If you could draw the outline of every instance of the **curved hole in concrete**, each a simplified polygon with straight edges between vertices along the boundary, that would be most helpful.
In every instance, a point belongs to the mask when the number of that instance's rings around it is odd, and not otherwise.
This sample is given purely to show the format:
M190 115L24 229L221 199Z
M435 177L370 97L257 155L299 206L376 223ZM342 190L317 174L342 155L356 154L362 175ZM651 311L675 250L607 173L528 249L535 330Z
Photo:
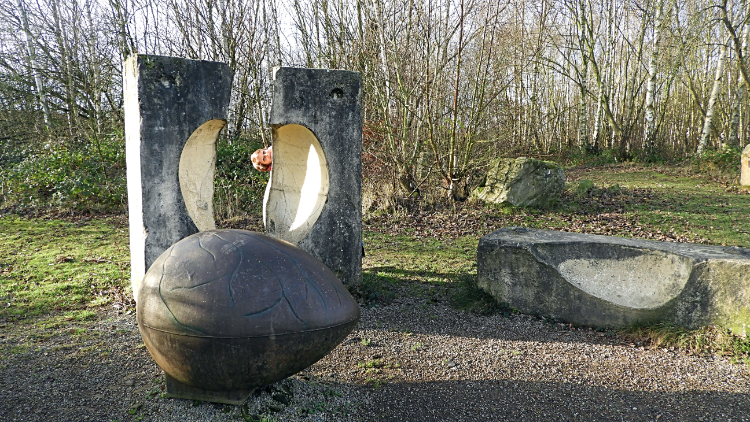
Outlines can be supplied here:
M222 129L226 124L225 120L213 119L203 124L192 133L185 145L182 152L179 165L179 182L184 201L189 215L198 229L202 231L215 229L215 224L213 208L214 178L217 153L216 152L216 142Z
M271 173L264 200L264 222L268 232L295 245L305 237L319 217L327 199L329 184L329 175L326 157L316 136L306 127L296 124L282 126L274 130L273 159Z
M655 309L665 304L681 293L689 278L693 264L690 259L668 253L648 252L634 256L630 253L624 253L618 258L574 258L566 260L558 265L559 272L568 282L587 293L601 299L624 307L636 309ZM615 252L618 248L611 248Z

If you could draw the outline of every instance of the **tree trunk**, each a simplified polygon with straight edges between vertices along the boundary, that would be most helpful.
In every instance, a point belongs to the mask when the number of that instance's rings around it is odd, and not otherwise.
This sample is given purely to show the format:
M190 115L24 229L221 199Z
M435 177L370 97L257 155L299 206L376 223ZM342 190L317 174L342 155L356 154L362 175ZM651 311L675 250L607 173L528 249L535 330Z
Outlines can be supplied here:
M588 70L589 60L586 37L587 33L586 29L585 12L585 3L581 0L578 19L579 41L579 46L581 54L582 62L579 85L580 91L578 132L578 142L580 147L588 151L590 144L588 136L588 128L587 107L588 91L587 87L588 81Z
M721 45L713 86L706 111L702 133L696 152L697 155L702 155L707 145L712 128L716 102L719 94L722 79L724 75L724 69L727 53L727 41Z
M53 17L54 35L60 49L59 54L60 54L63 68L61 78L65 88L65 101L67 110L66 114L68 126L68 133L71 141L76 140L79 126L77 119L77 114L76 93L73 84L73 73L71 59L73 53L67 37L63 37L63 25L61 13L58 2L60 0L52 0L51 5ZM73 26L76 24L70 22ZM70 36L70 34L65 35Z
M599 144L598 140L600 136L601 123L602 109L604 94L601 89L597 97L597 105L594 117L594 126L592 138L593 140L593 150L595 151L599 149Z
M747 89L743 78L739 78L737 93L730 120L730 129L727 143L741 148L744 144L744 140L740 139L739 129L740 123L740 111L742 106L746 100L746 93Z
M20 12L25 35L25 39L29 55L28 60L34 79L37 92L37 97L41 107L45 124L45 129L49 130L49 110L44 92L42 79L39 70L33 38L30 29L26 10L22 0L18 0L18 7Z
M747 74L748 60L747 62L748 48L748 44L750 40L750 22L746 22L742 31L740 53L742 54L737 61L739 82L738 83L736 99L734 105L730 122L730 132L728 142L731 145L735 145L741 148L750 140L741 139L741 136L739 132L741 109L745 103L748 86L745 78L743 76L743 68ZM750 2L748 2L745 13L746 17L750 17Z
M645 108L645 127L644 142L643 146L650 151L654 150L656 134L655 113L654 105L656 92L656 78L658 57L659 55L661 26L663 9L663 1L659 1L657 7L654 25L654 32L653 47L650 61L648 69L649 74L646 91Z

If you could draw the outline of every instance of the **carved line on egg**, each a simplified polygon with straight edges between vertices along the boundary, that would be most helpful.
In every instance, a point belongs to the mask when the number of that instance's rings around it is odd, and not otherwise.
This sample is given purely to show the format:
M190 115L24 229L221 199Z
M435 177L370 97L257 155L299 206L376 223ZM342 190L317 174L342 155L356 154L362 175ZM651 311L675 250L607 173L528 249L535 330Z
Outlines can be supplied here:
M217 258L216 257L212 252L205 248L203 246L200 238L197 238L198 244L199 247L204 250L212 256L213 261L216 261Z
M280 288L280 295L275 303L260 311L244 314L243 317L254 318L267 313L285 302L297 321L302 324L301 332L310 332L319 330L307 330L308 323L300 317L287 293L285 285L276 272L265 263L254 257L249 256L234 243L215 233L210 233L216 238L228 244L239 253L240 259L251 260L268 269L270 273L274 275ZM265 240L260 236L255 236L249 233L238 233L239 235L251 238L254 241L262 243L293 264L299 274L305 281L305 297L309 296L310 286L315 291L326 311L328 310L328 304L326 299L317 283L312 280L308 272L304 270L293 256ZM228 338L239 338L237 337L220 337L210 336L202 330L193 327L180 321L170 308L162 292L162 282L165 276L165 266L170 257L174 257L174 244L169 250L169 255L162 263L162 270L158 284L160 298L171 318L176 324L191 332L200 333L197 337ZM189 287L176 287L168 290L190 289L204 285L227 276L228 272L221 276L208 282ZM336 294L339 304L342 304L341 291L335 283L330 284ZM239 262L228 282L231 293L231 286L241 265ZM215 261L215 255L203 246L201 240L197 239L199 248L210 254ZM143 324L158 331L169 332L152 327L147 324ZM234 304L233 293L229 296ZM327 319L330 324L331 318L328 314ZM333 326L334 327L346 324L346 323ZM313 273L317 273L313 267Z
M275 303L264 309L260 311L256 312L252 312L245 314L242 315L245 317L253 317L260 316L260 314L266 313L270 311L274 308L281 303L283 295L284 294L281 295Z
M225 242L230 244L235 250L239 252L240 259L234 269L227 284L228 294L230 299L233 304L235 303L234 296L234 292L232 286L232 282L235 278L241 265L242 261L245 257L243 251L237 247L237 246L215 234L211 234L215 237ZM199 239L199 245L200 243L200 237Z
M206 285L221 279L229 274L228 272L207 281L197 284L189 286L178 286L170 288L169 291L187 290L192 289ZM201 245L200 237L197 241L200 248L205 251L211 255L214 261L216 261L215 255ZM229 295L234 303L233 296L230 288L230 293ZM192 275L188 273L189 279L192 279ZM234 271L236 274L236 267ZM162 298L163 302L165 300Z
M305 278L306 282L306 290L309 285L313 285L312 286L320 298L323 304L325 309L328 322L330 323L330 315L327 311L328 311L328 304L324 296L320 291L316 283L313 282L306 273L292 256L260 238L255 237L247 234L241 233L241 234L246 236L251 237L265 244L269 247L286 256L295 266L299 272ZM338 288L336 287L334 283L330 283L333 286L340 303L341 303L340 293ZM290 307L292 307L291 303L289 303Z
M296 261L292 256L285 252L279 249L265 241L261 238L255 238L255 237L245 233L239 233L245 236L252 237L274 249L288 257L295 265L300 272L305 278L309 283L314 285L324 303L325 303L325 298L320 293L317 289L317 284L310 280L306 273L300 268ZM340 295L341 291L338 288L335 283L330 283L336 292L340 305L341 303L341 299Z
M229 274L229 272L220 275L215 278L209 280L198 284L187 286L176 286L169 289L170 292L174 291L183 290L187 290L192 289L206 285L218 280L220 280ZM213 261L216 261L216 256L202 245L200 236L197 239L197 243L200 249L203 250L212 256ZM229 295L234 303L233 296L230 287L230 291ZM239 266L239 263L233 272L236 273ZM192 275L188 273L189 280L192 280ZM163 302L165 300L162 298Z
M307 322L302 320L297 313L292 304L286 293L286 288L282 280L278 276L276 272L271 269L268 265L261 261L256 258L252 258L261 265L269 269L273 273L281 287L281 293L284 299L288 305L292 313L299 322L302 323L303 327L307 327ZM229 244L239 252L241 258L246 258L243 250L239 248L233 243L223 238L216 233L212 233L212 235L225 242ZM259 240L253 236L248 236L254 239ZM301 271L297 265L298 271L302 272ZM306 275L302 275L307 279ZM229 283L231 286L231 278ZM288 258L294 261L291 257ZM250 316L256 316L255 314ZM296 261L295 264L296 267Z
M162 283L164 276L167 259L164 259L162 263L162 269L158 285L158 290L161 300L169 314L172 318L175 323L188 330L194 331L202 334L207 335L204 331L189 326L179 321L165 300L164 296L162 293ZM174 249L174 245L169 248L169 257L173 256Z

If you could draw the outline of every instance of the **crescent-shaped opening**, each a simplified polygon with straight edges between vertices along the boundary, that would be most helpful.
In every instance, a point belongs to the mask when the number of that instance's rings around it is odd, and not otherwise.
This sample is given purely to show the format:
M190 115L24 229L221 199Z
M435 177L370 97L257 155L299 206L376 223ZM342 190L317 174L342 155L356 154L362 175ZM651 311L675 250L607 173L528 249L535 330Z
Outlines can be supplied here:
M215 168L217 155L216 150L216 142L222 129L226 124L225 120L213 119L203 124L192 133L185 145L182 152L179 165L179 180L181 192L189 215L198 229L203 231L216 229L215 224L213 206Z
M268 232L278 238L297 244L305 237L319 217L327 200L329 185L329 177L327 160L317 137L306 127L296 124L288 124L274 130L273 161L271 173L264 200L264 223Z
M568 282L591 295L604 300L624 307L636 309L655 309L665 304L682 292L690 276L692 265L691 260L677 255L653 252L627 258L611 259L569 259L559 264L559 271Z

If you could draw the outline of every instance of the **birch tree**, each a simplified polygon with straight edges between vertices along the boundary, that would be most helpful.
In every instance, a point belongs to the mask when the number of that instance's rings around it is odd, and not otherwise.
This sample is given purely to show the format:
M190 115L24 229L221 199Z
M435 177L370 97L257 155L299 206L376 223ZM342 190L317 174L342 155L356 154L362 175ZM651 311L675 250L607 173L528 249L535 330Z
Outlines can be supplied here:
M728 40L719 46L719 53L713 85L706 109L702 132L696 152L697 155L702 155L704 152L708 142L713 127L716 104L718 98L722 80L724 77L724 66L726 61L728 45Z
M33 75L39 105L42 110L44 118L45 126L49 129L50 114L44 89L40 68L38 64L34 37L30 29L27 12L22 0L18 0L18 10L23 27L28 54L29 69Z
M656 133L656 126L654 106L656 91L657 68L659 55L661 27L664 4L663 0L657 0L656 11L654 22L654 29L652 50L648 70L648 80L646 89L645 106L645 125L644 144L651 152L654 148Z
M731 18L727 6L726 0L719 6L721 13L721 20L728 32L735 55L736 69L738 76L738 85L730 123L730 130L727 143L741 147L747 142L750 142L750 139L746 140L740 138L740 115L742 107L745 106L746 91L750 85L750 69L748 69L748 44L750 40L750 3L746 0L740 2L740 12L744 12L739 16L738 23L734 23Z

